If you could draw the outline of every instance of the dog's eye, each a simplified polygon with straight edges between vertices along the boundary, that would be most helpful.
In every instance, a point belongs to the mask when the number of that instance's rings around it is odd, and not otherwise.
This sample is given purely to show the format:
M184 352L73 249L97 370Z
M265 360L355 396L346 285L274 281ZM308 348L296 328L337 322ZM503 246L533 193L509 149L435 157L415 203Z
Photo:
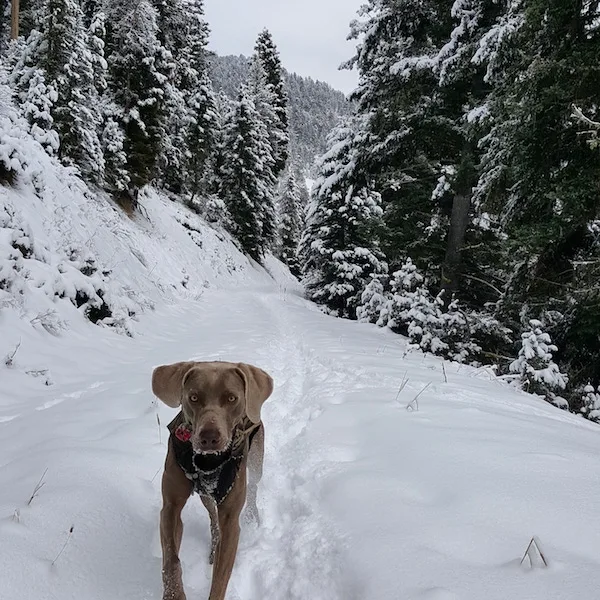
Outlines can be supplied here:
M191 402L197 402L198 400L198 396L195 394L191 394L189 398Z
M234 395L230 395L228 398L229 402L235 402L237 399L238 398Z

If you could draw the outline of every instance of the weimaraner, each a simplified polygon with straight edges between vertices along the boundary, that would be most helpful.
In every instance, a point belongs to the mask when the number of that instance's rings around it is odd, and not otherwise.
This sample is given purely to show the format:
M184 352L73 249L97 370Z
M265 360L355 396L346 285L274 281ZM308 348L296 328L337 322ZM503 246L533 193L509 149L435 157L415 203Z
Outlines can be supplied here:
M236 555L240 531L239 517L246 500L248 513L258 522L256 499L258 482L261 478L264 448L264 429L261 419L261 406L273 391L273 381L266 372L249 364L222 362L181 362L175 364L157 367L152 374L152 388L155 395L172 409L181 406L181 411L169 426L170 434L162 484L163 506L160 517L160 531L163 560L163 600L186 600L179 554L183 531L181 512L191 494L197 491L210 516L212 544L210 558L213 570L209 600L224 600Z

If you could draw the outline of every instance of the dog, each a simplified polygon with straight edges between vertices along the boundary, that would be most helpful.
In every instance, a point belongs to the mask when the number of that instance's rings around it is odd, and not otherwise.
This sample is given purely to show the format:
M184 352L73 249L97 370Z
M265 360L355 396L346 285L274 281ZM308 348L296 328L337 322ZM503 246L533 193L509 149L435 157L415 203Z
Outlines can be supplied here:
M240 532L239 517L245 503L250 518L259 521L256 501L258 484L262 475L264 447L264 427L261 420L261 406L273 392L273 380L265 371L249 364L224 362L181 362L155 368L152 375L152 392L168 406L182 410L168 426L170 433L162 485L163 506L160 515L160 533L162 552L163 600L186 600L179 554L183 531L181 513L188 499L194 492L198 493L209 514L211 527L211 544L210 563L213 569L209 600L224 600L236 556Z

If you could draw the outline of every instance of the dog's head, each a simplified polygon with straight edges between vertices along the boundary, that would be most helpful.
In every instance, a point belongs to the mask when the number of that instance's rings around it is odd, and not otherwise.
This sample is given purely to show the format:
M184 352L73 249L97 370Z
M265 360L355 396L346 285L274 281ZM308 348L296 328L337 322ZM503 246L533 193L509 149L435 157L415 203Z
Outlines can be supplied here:
M175 408L181 405L185 418L191 429L191 442L195 452L210 453L218 453L226 451L230 446L234 429L246 416L254 423L259 423L261 406L273 391L273 382L270 376L261 369L244 363L212 362L182 362L155 368L152 377L152 387L154 394L168 406Z

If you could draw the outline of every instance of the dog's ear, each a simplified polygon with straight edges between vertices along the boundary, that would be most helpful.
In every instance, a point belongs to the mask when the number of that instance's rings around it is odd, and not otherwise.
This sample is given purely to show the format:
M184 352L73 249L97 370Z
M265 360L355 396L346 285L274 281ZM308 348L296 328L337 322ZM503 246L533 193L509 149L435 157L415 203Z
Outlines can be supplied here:
M273 380L266 372L261 369L254 366L243 363L238 363L237 368L241 375L245 386L246 413L249 419L254 423L260 422L261 418L260 414L262 405L271 394L273 390Z
M167 405L173 408L177 408L181 403L182 390L184 377L196 363L192 362L181 362L170 365L165 365L155 368L152 375L152 391L157 397Z

